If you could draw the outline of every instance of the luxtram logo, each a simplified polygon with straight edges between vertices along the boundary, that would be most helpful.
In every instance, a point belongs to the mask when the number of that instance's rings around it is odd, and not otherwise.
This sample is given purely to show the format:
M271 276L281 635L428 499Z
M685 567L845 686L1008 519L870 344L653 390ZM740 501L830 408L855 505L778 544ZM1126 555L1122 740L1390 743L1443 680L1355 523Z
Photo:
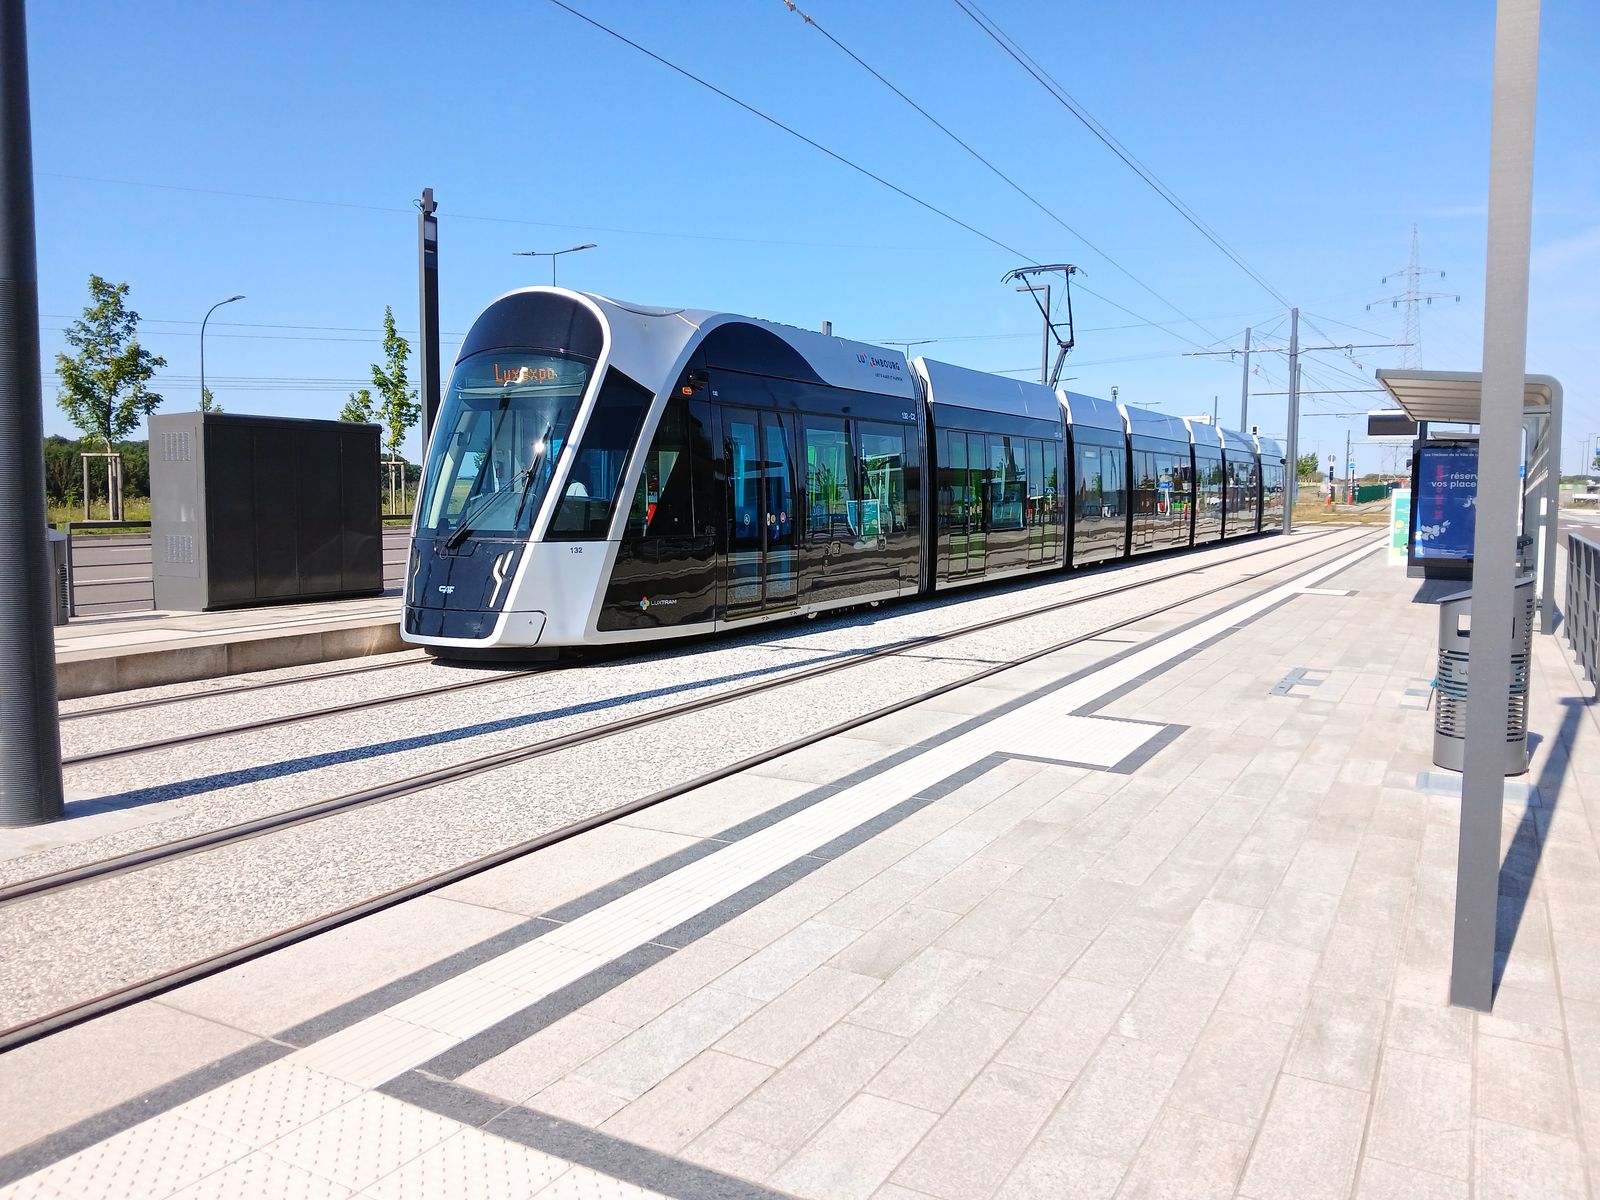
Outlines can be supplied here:
M653 605L658 606L673 606L677 604L676 599L661 599L653 600L648 597L644 597L640 599L638 606L641 611L648 611Z
M904 371L904 366L900 361L889 358L882 358L862 353L857 355L858 363L876 368L882 368L897 371Z

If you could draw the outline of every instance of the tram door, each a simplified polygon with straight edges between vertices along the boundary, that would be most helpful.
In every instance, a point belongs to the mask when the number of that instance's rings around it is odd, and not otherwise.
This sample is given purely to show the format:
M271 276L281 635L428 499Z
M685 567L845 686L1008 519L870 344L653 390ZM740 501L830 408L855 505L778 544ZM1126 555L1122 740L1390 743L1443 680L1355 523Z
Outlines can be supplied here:
M1131 482L1133 491L1131 548L1134 552L1155 547L1155 530L1160 493L1153 454L1135 449L1132 454L1133 468Z
M983 574L986 566L987 457L984 435L951 431L942 435L940 537L945 579L954 579Z
M779 414L723 407L720 413L728 482L728 522L723 572L726 615L735 616L791 607L798 602L796 547L797 518L789 444L783 418Z

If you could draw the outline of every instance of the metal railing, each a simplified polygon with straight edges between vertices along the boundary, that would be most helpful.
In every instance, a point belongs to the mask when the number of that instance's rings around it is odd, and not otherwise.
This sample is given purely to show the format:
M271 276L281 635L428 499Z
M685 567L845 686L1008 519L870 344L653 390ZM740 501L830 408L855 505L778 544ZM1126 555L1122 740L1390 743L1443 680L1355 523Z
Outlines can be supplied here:
M1563 625L1570 645L1588 680L1594 683L1600 676L1600 541L1569 531L1566 584L1566 597Z

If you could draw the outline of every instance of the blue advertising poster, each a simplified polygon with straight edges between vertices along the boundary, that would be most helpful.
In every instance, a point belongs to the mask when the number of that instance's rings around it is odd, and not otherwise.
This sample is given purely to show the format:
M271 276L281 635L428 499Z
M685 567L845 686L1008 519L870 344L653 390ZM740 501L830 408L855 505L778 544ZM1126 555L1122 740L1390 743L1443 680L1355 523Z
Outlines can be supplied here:
M1413 552L1416 559L1472 561L1474 546L1478 448L1474 444L1423 445L1419 453L1416 493L1413 498L1416 531Z

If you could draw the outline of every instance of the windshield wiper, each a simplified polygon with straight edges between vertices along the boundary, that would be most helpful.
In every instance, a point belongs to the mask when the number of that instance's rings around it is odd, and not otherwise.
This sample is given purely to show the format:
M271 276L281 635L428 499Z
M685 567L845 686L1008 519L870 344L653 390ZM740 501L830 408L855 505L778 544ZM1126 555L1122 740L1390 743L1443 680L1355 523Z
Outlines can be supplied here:
M548 440L553 430L553 423L548 425L538 444L540 448L538 456L529 465L516 512L513 521L513 528L519 527L522 514L532 487L536 470L543 460L548 450Z

